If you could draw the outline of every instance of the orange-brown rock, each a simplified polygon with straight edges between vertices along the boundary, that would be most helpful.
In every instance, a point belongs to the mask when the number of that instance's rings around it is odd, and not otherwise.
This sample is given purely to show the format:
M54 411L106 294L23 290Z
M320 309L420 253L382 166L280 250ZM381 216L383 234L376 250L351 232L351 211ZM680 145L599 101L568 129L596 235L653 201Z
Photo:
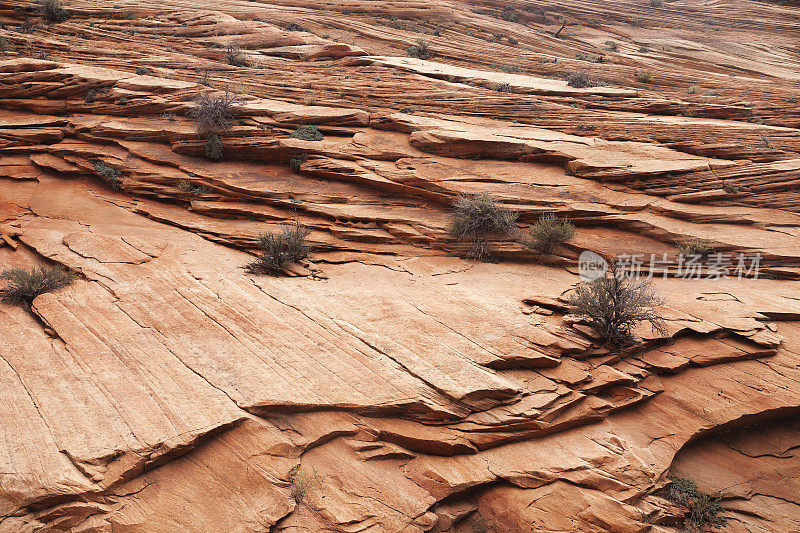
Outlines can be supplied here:
M32 1L10 0L0 7L0 270L56 263L76 273L73 284L35 298L29 307L0 302L0 533L65 532L528 532L664 533L686 527L687 508L669 499L666 487L672 477L690 478L702 492L718 497L728 532L797 532L800 528L798 469L800 394L800 192L800 65L794 45L800 38L800 9L791 2L563 2L556 4L272 0L199 2L69 0L66 21L46 22ZM578 283L578 257L586 249L607 259L636 257L663 299L664 333L640 325L630 346L608 346L586 320L570 314L567 292ZM451 237L449 212L456 197L485 191L516 215L517 233L491 237L492 262L464 259L468 244ZM297 223L308 229L312 255L274 278L247 272L261 235ZM686 277L676 244L691 238L706 241L731 275ZM551 212L575 224L575 236L546 255L525 244L530 227ZM199 96L232 96L231 124L200 133L191 113ZM761 263L741 278L733 271L740 253ZM571 87L566 79L578 69L590 73L590 87ZM221 137L222 159L206 158L211 134ZM318 127L322 141L292 134L307 125Z

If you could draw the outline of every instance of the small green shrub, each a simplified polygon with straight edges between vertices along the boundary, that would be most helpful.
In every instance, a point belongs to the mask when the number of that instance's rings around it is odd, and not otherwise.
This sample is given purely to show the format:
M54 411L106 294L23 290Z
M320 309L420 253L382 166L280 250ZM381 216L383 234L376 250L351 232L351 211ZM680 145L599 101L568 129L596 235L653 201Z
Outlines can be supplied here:
M117 170L101 161L95 161L93 165L96 173L112 186L113 189L118 190L121 186L121 173Z
M482 259L488 256L489 250L487 239L490 234L508 235L517 230L515 223L517 215L497 203L487 192L473 195L461 195L455 201L450 224L449 233L460 241L466 241L471 243L471 247L466 255L471 258Z
M289 159L289 167L296 171L299 171L303 163L307 160L308 156L307 154L302 154L297 157Z
M299 24L294 22L291 22L286 25L286 30L289 31L308 32L309 30L303 26Z
M615 41L611 40L609 40L605 42L606 46L606 50L614 52L618 52L618 45Z
M0 278L8 281L6 288L1 291L2 300L9 303L30 306L35 298L41 294L49 292L70 284L76 278L73 273L58 266L49 267L39 266L28 270L17 268L5 270L0 274Z
M208 193L209 191L206 187L202 186L198 186L194 185L191 181L185 180L181 180L176 183L176 187L182 192L194 195L200 195Z
M609 272L593 281L580 283L568 299L568 304L571 314L588 319L590 325L608 343L615 346L621 346L632 342L634 329L642 322L649 322L653 331L665 335L666 331L664 321L657 309L664 305L664 301L657 295L651 280L631 280L618 271L617 265L613 263Z
M588 71L579 70L569 74L567 78L567 82L570 87L579 88L583 88L595 86L591 75Z
M505 82L504 83L500 83L495 85L494 88L495 91L502 92L510 93L513 92L512 87L509 83Z
M428 59L434 56L433 52L430 49L428 41L421 38L416 40L416 44L412 45L407 48L407 55L410 57L422 59Z
M309 257L310 249L306 239L310 232L297 221L294 227L284 227L280 233L263 234L259 236L259 243L260 253L256 260L252 262L245 267L248 272L255 274L280 275L287 266Z
M299 504L310 494L316 489L317 481L316 472L314 469L310 475L301 469L300 465L296 465L290 472L289 476L291 485L290 486L290 493L295 502Z
M97 91L94 89L89 89L86 94L85 97L85 102L88 103L93 103L95 100L97 96Z
M70 12L64 8L60 0L37 0L38 8L43 17L52 22L63 22L70 16Z
M509 6L505 6L507 7L500 13L499 18L505 21L512 22L519 22L519 17Z
M641 83L651 83L653 76L652 72L648 71L637 71L635 75L636 80Z
M542 215L532 227L529 241L523 243L527 246L538 250L544 253L551 253L557 246L566 242L572 238L575 233L575 226L566 219L559 219L553 214Z
M300 127L289 135L290 139L291 138L299 139L309 141L319 141L323 140L323 135L317 126L311 126L305 125Z
M697 238L690 238L677 243L676 246L678 253L683 255L685 257L697 256L704 258L713 253L713 248L709 242L703 239Z
M727 183L722 186L724 187L723 188L724 192L731 194L738 194L744 191L745 191L745 187L741 185L727 184Z
M669 500L688 509L688 514L686 518L692 531L700 531L706 526L716 527L726 524L726 518L720 515L723 509L719 502L721 498L711 496L698 490L696 485L691 479L675 477L672 481L666 495Z
M221 140L219 136L215 134L209 136L205 144L205 154L207 159L211 161L220 161L223 157L223 145Z
M145 66L141 66L137 68L136 73L138 75L148 75L152 73L151 69Z

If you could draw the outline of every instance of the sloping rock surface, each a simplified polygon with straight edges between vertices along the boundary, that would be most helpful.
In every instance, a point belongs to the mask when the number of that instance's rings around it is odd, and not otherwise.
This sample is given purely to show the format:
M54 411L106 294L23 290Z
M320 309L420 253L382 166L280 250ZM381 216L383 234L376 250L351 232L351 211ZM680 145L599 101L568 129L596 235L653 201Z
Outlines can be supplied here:
M10 0L0 5L0 270L58 263L78 274L72 285L37 297L29 308L0 302L0 532L449 532L667 532L681 529L687 510L665 497L670 477L691 478L701 491L720 497L727 532L800 531L800 297L800 107L800 11L795 2L558 2L312 2L297 0L191 2L71 0L66 21L47 22L33 2ZM640 327L635 345L624 349L604 347L593 330L567 314L564 294L578 283L577 258L585 249L606 257L639 257L665 301L666 336ZM449 236L449 212L456 197L485 191L516 214L520 234L491 240L496 263L462 259L467 246ZM261 235L295 223L308 227L313 256L277 278L247 273ZM218 132L224 152L219 162L206 159L207 133L199 133L191 114L200 96L230 98L234 122ZM548 212L571 219L575 237L546 255L522 245L530 226ZM685 276L675 244L690 238L706 240L731 274ZM738 257L758 258L758 274L734 275ZM574 71L586 71L594 83L578 89L566 83ZM322 141L292 135L300 126L317 126Z

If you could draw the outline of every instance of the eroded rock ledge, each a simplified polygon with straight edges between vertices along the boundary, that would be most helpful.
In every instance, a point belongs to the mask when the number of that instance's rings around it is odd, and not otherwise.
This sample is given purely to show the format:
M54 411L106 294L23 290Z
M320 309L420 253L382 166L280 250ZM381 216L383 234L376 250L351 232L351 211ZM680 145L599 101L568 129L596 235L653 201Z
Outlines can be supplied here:
M403 3L216 2L206 6L161 1L102 3L73 0L67 21L46 25L30 2L6 2L0 16L0 268L60 263L80 275L70 287L37 297L30 310L0 303L0 531L140 532L197 531L667 532L678 528L685 510L663 497L669 474L692 478L704 492L721 494L729 531L797 531L800 527L796 468L800 382L799 213L800 129L798 63L786 43L800 36L798 8L735 0L724 5L687 2L551 6ZM705 238L719 253L761 255L761 279L682 280L673 268L655 284L665 299L666 338L642 328L635 345L622 351L601 346L591 329L566 318L562 295L577 282L575 263L579 252L676 256L676 241ZM578 227L574 238L545 257L511 238L492 242L499 264L460 259L464 247L447 234L449 208L457 196L486 190L517 215L522 233L545 212L567 217ZM243 271L260 235L294 221L309 228L314 257L282 278L253 276ZM235 92L236 125L220 134L225 157L212 163L189 115L196 97ZM607 83L585 88L571 88L563 78L580 68ZM317 125L325 139L313 142L288 136L301 125ZM428 59L404 57L421 35L436 55ZM225 47L235 41L245 67L228 64ZM570 22L559 35L556 13Z

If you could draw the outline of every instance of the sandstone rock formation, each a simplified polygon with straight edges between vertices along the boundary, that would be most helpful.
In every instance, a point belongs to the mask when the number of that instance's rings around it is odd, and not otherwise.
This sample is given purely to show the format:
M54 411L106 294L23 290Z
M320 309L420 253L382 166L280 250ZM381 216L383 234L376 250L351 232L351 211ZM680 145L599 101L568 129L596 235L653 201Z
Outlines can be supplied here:
M195 2L70 0L68 20L50 24L31 1L9 0L0 5L0 269L57 263L79 274L76 282L21 306L0 304L0 532L169 532L665 532L679 530L687 510L665 496L670 477L691 478L702 492L720 496L728 532L800 532L800 297L800 107L800 7L747 0L646 2L391 2L279 0ZM666 337L640 327L633 347L606 347L591 329L567 316L564 294L578 282L577 257L585 249L610 259L622 254L664 258L668 265L654 283L665 300ZM546 255L526 247L515 234L492 242L498 263L463 259L465 245L448 235L448 215L455 197L486 191L515 214L522 234L545 213L566 217L578 228L573 239ZM281 277L254 276L243 269L257 250L258 236L297 221L309 229L313 256ZM707 240L717 254L760 256L760 276L687 279L677 269L677 242L692 238ZM199 95L234 95L232 127L220 132L224 159L212 163L190 114ZM574 70L587 70L599 84L575 89L564 80ZM303 124L320 128L320 142L290 137ZM425 57L407 57L420 38L429 49Z

